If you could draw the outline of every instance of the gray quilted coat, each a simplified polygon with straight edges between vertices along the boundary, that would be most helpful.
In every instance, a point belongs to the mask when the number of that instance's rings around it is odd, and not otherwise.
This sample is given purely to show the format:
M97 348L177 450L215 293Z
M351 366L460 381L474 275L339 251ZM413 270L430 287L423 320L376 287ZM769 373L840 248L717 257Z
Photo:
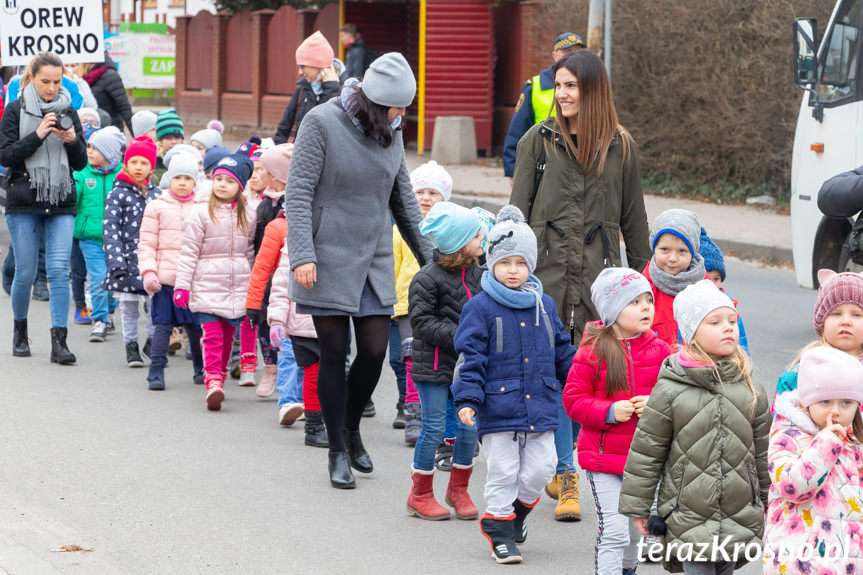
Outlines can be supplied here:
M297 136L289 170L285 208L288 222L288 249L292 269L311 261L317 264L317 283L307 290L291 278L290 297L297 303L353 314L358 311L363 287L367 279L383 305L393 305L398 301L396 296L390 212L403 237L421 266L431 260L432 244L418 232L421 214L413 192L405 162L402 132L397 130L392 146L384 148L357 129L346 114L338 97L314 108L305 116Z
M735 543L747 543L761 540L770 481L767 468L767 454L771 421L766 394L759 384L755 384L758 394L756 408L752 409L752 394L741 373L728 361L718 361L719 379L709 367L682 367L676 354L665 360L635 433L625 467L619 506L620 513L633 517L648 517L656 488L661 481L658 496L658 513L667 520L666 544L711 543L715 535L721 541L731 536L726 548L730 554ZM663 565L671 572L682 572L682 565L673 558ZM746 563L745 559L740 559L737 568Z

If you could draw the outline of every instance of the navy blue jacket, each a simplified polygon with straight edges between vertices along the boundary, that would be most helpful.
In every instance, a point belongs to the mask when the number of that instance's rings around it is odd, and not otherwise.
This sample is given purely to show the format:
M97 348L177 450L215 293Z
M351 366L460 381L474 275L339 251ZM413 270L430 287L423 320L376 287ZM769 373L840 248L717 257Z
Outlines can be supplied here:
M518 142L535 123L534 112L532 106L532 78L525 83L520 95L516 110L512 118L505 140L503 151L504 176L512 177L514 173L517 147ZM553 89L554 85L553 67L551 66L539 73L540 79L540 90Z
M541 432L557 430L558 414L563 384L566 380L576 349L558 316L554 301L547 295L542 296L543 305L553 328L554 349L552 348L545 322L540 318L540 326L536 325L536 308L514 309L500 304L484 291L465 303L454 342L459 358L452 387L457 411L464 407L471 407L475 412L479 438L488 433L505 432Z

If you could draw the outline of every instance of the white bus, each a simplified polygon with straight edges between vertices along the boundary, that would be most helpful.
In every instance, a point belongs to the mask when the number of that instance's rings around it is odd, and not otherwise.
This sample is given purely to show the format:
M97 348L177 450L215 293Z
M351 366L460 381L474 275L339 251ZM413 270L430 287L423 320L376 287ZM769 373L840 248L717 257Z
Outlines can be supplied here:
M858 145L858 135L863 134L863 85L858 84L858 77L863 78L863 0L838 0L820 42L815 19L799 18L794 21L794 70L796 83L806 90L800 106L794 141L791 176L791 209L793 258L798 282L802 287L817 288L816 272L821 268L830 268L838 271L854 269L843 246L851 230L853 219L834 219L823 216L816 204L818 192L824 181L839 173L853 169L863 164L863 138Z

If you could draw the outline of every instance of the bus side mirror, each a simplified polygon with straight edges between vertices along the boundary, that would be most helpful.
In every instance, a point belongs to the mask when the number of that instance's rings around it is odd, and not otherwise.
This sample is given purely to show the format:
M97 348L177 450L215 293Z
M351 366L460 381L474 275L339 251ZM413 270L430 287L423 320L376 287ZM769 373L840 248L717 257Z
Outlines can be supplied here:
M813 18L796 18L794 22L794 75L796 84L802 86L817 83L817 20Z

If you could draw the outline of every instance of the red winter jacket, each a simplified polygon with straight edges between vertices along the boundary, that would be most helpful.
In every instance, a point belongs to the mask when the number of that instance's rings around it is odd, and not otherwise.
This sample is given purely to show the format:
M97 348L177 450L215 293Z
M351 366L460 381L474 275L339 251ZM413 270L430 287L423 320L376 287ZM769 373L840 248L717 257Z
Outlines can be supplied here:
M652 329L660 338L671 346L673 351L676 352L678 348L678 327L673 315L673 306L674 296L661 291L652 281L649 273L650 263L648 262L642 273L650 283L654 299L655 313ZM710 279L709 274L705 273L704 279Z
M618 475L622 475L632 439L639 419L634 415L628 422L606 424L609 409L613 403L640 395L649 395L655 384L663 361L671 354L670 346L650 331L638 337L620 341L629 353L627 374L630 381L630 390L606 398L605 389L606 368L604 363L597 378L597 358L592 352L592 344L585 344L584 337L574 358L563 393L563 402L567 413L572 419L581 423L582 427L577 440L578 464L587 470Z

